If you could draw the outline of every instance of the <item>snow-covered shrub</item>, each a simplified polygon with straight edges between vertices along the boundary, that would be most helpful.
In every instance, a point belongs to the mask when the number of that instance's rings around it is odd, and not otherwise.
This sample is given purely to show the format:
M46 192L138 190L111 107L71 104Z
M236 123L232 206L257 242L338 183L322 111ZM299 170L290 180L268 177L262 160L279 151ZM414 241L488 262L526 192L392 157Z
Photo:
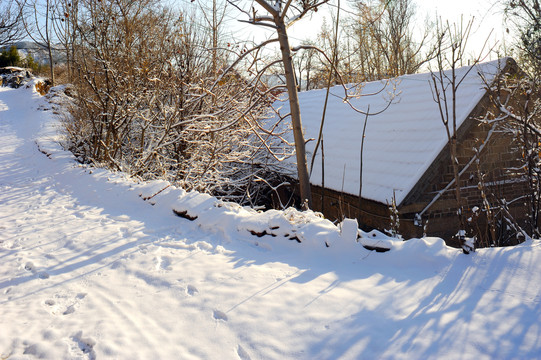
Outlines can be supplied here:
M272 97L269 91L256 79L251 80L227 67L229 61L225 52L215 53L210 42L211 37L201 30L195 17L184 14L177 14L161 6L158 0L146 0L137 2L104 0L100 2L89 1L82 4L79 28L81 32L74 56L75 80L77 101L72 113L73 122L68 128L73 147L88 161L125 171L143 179L163 178L181 186L187 190L196 190L234 199L243 203L255 203L259 194L267 194L270 189L268 175L273 173L277 157L269 143L273 136L259 124Z
M479 170L477 176L478 186L482 199L476 214L472 216L474 227L478 217L486 218L487 228L478 231L479 243L485 246L498 246L513 245L524 241L529 235L536 237L540 236L541 214L541 80L518 70L516 63L511 71L498 78L494 83L487 87L494 110L481 119L481 122L493 124L495 131L505 133L512 139L512 150L509 154L519 154L510 160L507 168L501 169L505 176L504 182L508 184L514 184L525 190L513 196L504 196L503 192L487 174ZM522 218L525 213L527 221L520 221L516 218L518 213ZM486 185L492 183L491 187Z

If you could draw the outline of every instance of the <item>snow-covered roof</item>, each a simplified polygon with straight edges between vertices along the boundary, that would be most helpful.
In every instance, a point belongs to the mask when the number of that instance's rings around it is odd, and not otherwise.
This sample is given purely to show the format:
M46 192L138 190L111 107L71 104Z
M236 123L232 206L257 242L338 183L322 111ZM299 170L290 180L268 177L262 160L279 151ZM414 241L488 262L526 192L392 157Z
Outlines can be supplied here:
M371 82L363 85L360 97L349 100L356 109L380 114L368 117L363 154L363 180L362 197L384 203L390 202L395 191L397 204L401 203L426 171L447 143L446 131L441 119L437 103L433 99L430 73L401 76L392 80ZM344 102L344 87L336 86L331 89L323 131L325 166L325 187L358 196L359 190L360 148L364 123L366 116L352 109L350 105ZM476 65L468 74L457 90L457 126L461 125L484 95L486 91L480 73L489 82L505 66L506 58ZM326 90L314 90L299 93L302 121L306 139L317 139L320 126ZM311 184L322 186L321 150L319 148L311 176ZM311 140L306 146L309 167L316 142ZM471 67L456 68L457 78L461 78ZM288 114L289 107L286 101L279 113Z

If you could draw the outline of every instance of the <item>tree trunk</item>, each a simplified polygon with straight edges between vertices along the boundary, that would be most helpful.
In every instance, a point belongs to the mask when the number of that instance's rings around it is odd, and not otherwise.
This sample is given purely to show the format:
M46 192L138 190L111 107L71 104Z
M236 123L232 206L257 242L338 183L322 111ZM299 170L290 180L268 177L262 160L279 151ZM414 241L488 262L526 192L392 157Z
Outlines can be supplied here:
M51 5L49 0L47 0L46 3L45 25L45 37L48 54L49 60L50 72L51 82L51 86L55 86L55 83L53 61L51 45L50 34L49 35L51 25L49 23L49 17L50 9Z
M465 227L463 203L461 193L460 181L460 177L459 170L457 162L457 141L456 137L452 137L450 142L451 162L452 162L454 179L455 179L455 193L457 205L457 213L459 221L459 237L460 245L463 246L464 245L465 237L464 230L465 232L466 227Z
M52 51L51 46L50 40L47 45L48 45L48 53L50 70L51 84L51 86L55 86L55 80L54 67Z
M274 18L277 29L284 68L286 81L286 85L288 92L292 124L295 143L297 167L300 189L301 200L303 208L312 208L312 199L307 164L304 137L302 130L302 126L300 109L294 71L293 67L289 42L284 21L278 17Z
M216 0L213 0L212 19L212 47L213 45L212 54L212 68L213 76L216 76L217 72L217 45L218 47L217 40L218 35L217 12L217 7Z

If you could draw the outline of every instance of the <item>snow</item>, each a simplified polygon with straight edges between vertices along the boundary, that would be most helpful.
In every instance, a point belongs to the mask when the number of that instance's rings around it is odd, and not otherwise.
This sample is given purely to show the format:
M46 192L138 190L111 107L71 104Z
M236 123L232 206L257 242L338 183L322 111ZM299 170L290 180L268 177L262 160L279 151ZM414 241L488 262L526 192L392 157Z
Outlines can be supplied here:
M395 79L365 83L357 90L362 96L350 99L351 104L358 110L378 115L369 116L365 136L363 155L363 197L386 204L391 202L395 191L397 205L401 204L447 143L447 134L441 119L437 103L433 99L431 77L430 73L401 76ZM359 194L360 151L365 115L356 111L343 101L345 94L342 85L331 88L323 131L325 162L325 187L355 195ZM484 83L481 74L490 82L494 76L505 64L505 59L477 64L467 75L457 92L457 126L460 126L485 94ZM302 121L306 139L317 139L323 111L326 89L299 92ZM319 148L310 180L312 184L322 186L321 150ZM316 141L307 143L307 159L310 164ZM461 79L471 67L464 67L456 69L457 79ZM278 102L282 116L289 112L288 102ZM445 75L451 77L448 70ZM294 157L288 160L294 162Z
M355 239L352 220L336 226L312 212L284 211L260 212L216 200L210 196L175 188L164 182L138 183L121 174L77 164L71 154L61 150L56 109L29 87L16 90L0 88L0 298L0 358L15 359L401 359L530 359L541 357L541 242L532 239L517 247L481 249L469 256L446 246L442 239L430 238L397 241L375 231L370 233L358 231L360 243L384 246L392 250L382 253L366 250Z

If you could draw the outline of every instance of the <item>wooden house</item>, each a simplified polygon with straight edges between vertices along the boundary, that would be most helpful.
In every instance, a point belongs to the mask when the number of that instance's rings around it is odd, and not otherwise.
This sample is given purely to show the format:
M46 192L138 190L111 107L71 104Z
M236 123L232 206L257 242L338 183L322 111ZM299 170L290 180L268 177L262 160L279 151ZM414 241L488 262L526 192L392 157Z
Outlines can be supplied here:
M399 231L405 238L418 237L424 235L441 237L454 246L453 237L459 228L454 188L454 180L446 130L442 121L438 105L434 99L433 83L430 73L401 76L395 79L373 82L348 90L350 100L344 101L346 90L341 86L331 87L322 132L322 141L313 161L310 180L312 185L313 209L321 212L329 219L357 218L362 229L388 230L392 228L393 202L399 215ZM521 156L508 132L500 131L496 123L489 120L497 112L485 88L504 72L516 71L516 64L512 59L506 58L456 69L457 78L464 78L457 91L456 111L458 131L458 162L461 173L460 184L468 219L473 227L483 223L482 205L483 200L479 185L480 174L484 185L507 201L518 198L526 192L526 182L516 178L510 179L505 170L519 165L515 160ZM309 172L321 124L327 90L313 90L299 93L303 126L305 133ZM511 210L519 221L524 215L517 209ZM285 114L289 111L285 102L279 113ZM355 96L351 91L357 91L361 96Z

